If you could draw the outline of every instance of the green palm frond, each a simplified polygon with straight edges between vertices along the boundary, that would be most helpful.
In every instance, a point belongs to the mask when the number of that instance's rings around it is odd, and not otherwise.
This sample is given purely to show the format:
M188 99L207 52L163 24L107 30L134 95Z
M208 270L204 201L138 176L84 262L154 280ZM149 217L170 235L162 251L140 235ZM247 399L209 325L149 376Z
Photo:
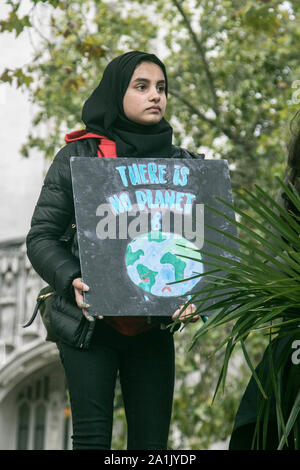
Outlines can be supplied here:
M253 192L246 190L239 191L236 196L250 209L252 215L218 198L221 203L235 211L237 219L223 215L221 211L212 207L208 208L224 218L238 228L239 236L222 233L228 239L228 246L205 240L207 244L222 249L228 256L219 256L210 251L200 252L206 256L206 264L213 268L202 280L206 285L199 293L195 293L190 301L197 305L196 315L207 315L209 320L196 331L190 348L195 347L201 337L214 328L219 328L226 325L232 325L230 332L216 349L225 348L224 360L216 388L215 395L221 387L224 391L230 359L237 344L241 346L245 358L257 383L261 396L261 400L258 406L256 434L252 444L258 446L259 438L265 443L269 412L269 396L275 399L280 449L287 445L289 434L296 431L294 425L299 414L300 400L298 390L288 411L283 397L284 389L287 385L284 369L291 356L291 347L289 341L275 361L276 349L280 342L300 335L300 219L290 213L258 185ZM269 334L268 361L268 376L263 380L258 374L247 350L247 340L250 334ZM278 179L279 186L300 213L300 196L296 191ZM241 250L235 248L231 241L236 242ZM208 227L212 230L220 231L216 228ZM299 434L296 443L299 447ZM263 431L260 435L261 423Z

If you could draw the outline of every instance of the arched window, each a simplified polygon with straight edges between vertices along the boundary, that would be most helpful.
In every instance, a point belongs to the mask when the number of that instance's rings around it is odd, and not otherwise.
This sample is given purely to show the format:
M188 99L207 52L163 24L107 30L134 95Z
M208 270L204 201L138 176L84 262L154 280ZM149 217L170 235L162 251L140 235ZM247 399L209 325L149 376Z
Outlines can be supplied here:
M44 450L45 446L46 424L46 414L49 395L49 376L44 376L44 377L30 383L22 389L17 398L18 413L17 434L17 450L27 450L31 449L38 450Z
M32 376L30 376L21 384L15 394L17 419L16 440L13 447L22 450L42 450L55 448L67 450L71 448L71 436L72 420L68 392L61 381L57 387L54 381L57 377L56 372L52 379L51 374L43 375L37 373Z

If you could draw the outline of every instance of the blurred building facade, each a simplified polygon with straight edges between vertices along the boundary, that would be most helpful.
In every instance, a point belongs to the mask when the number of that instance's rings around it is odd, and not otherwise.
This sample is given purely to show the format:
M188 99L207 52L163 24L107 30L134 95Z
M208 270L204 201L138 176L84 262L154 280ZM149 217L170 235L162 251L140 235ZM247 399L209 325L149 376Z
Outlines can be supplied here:
M25 329L21 326L30 318L35 307L37 295L44 282L37 276L29 262L26 254L24 238L19 238L0 242L0 450L57 450L70 449L71 418L64 373L59 357L56 345L45 341L46 331L39 315L31 326Z

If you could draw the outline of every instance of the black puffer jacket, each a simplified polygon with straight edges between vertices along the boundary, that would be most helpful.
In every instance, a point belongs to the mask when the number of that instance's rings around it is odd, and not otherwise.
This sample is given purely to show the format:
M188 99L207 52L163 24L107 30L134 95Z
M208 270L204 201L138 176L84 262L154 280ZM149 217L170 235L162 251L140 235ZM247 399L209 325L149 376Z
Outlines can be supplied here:
M94 330L95 322L89 322L83 315L81 310L76 305L72 281L77 277L81 277L76 231L69 230L75 222L70 163L70 156L77 156L93 157L97 155L98 139L89 138L69 143L59 151L48 171L31 221L31 228L26 239L28 257L33 267L43 280L52 286L56 293L53 298L50 320L52 329L58 339L75 347L88 348ZM179 147L174 147L174 153L173 158L204 158L204 155L197 155ZM158 317L161 323L170 323L170 317Z

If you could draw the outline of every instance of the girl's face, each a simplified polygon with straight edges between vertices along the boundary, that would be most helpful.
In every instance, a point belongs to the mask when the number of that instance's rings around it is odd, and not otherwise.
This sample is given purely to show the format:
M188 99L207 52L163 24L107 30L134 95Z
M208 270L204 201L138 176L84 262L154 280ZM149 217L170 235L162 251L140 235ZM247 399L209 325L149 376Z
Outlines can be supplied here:
M128 119L139 124L148 125L152 125L158 123L163 117L165 112L167 100L165 92L165 78L162 70L157 64L150 62L143 62L136 67L123 99L123 106L124 112Z

